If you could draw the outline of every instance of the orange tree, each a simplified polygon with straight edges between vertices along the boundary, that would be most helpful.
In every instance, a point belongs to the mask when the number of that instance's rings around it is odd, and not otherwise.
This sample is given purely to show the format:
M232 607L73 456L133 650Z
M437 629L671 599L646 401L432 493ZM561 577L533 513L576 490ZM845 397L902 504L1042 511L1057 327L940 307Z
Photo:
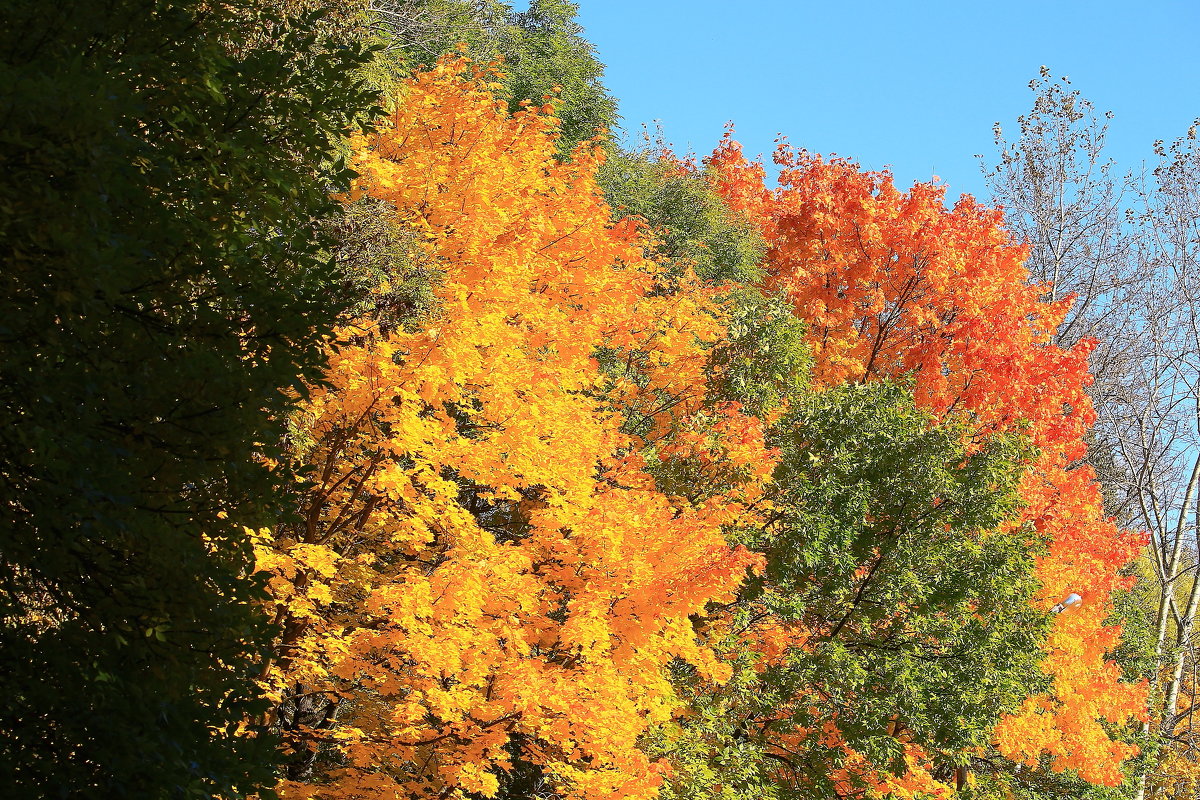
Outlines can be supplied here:
M1111 737L1104 720L1117 725L1144 713L1144 691L1119 681L1119 669L1105 656L1117 645L1119 630L1105 622L1112 610L1111 593L1123 584L1119 569L1136 554L1140 538L1119 531L1102 516L1102 503L1090 469L1078 464L1092 411L1084 391L1089 341L1065 352L1048 342L1067 305L1040 302L1041 288L1027 285L1022 248L1010 242L997 213L966 198L946 209L941 186L918 184L906 193L895 189L888 174L864 172L849 162L827 160L782 148L778 154L780 188L767 190L761 165L746 162L736 144L727 138L707 163L714 185L730 205L754 221L767 242L766 287L783 295L806 327L805 338L814 358L813 380L819 392L848 384L903 381L934 424L957 425L967 459L1018 435L1028 443L1016 489L1020 507L1008 521L995 520L997 531L1028 548L1045 547L1032 572L1040 585L1034 602L1044 610L1071 590L1084 596L1083 607L1053 618L1040 661L1050 685L1026 698L996 725L990 736L1004 757L1034 765L1044 758L1054 770L1072 769L1089 782L1113 785L1121 781L1120 763L1137 749ZM828 707L823 713L827 745L841 748L850 730L838 723L849 715ZM882 550L863 557L849 585L864 588L882 559ZM894 738L908 726L901 715L872 721ZM869 787L876 764L859 764L857 788ZM852 766L864 754L848 752L843 762ZM851 696L841 700L851 710L863 698ZM821 636L790 627L788 636ZM945 500L942 492L930 498L934 508ZM908 751L910 762L924 756Z
M556 120L547 106L508 114L488 77L455 58L404 83L387 126L356 144L357 201L387 215L404 257L368 278L372 297L330 356L330 368L292 425L292 454L310 467L303 523L260 535L260 566L271 573L272 611L284 631L262 676L276 707L268 723L283 735L291 760L281 791L285 797L415 797L526 791L543 782L572 797L653 797L660 770L636 746L647 726L667 719L675 701L662 667L682 658L716 680L728 672L699 638L689 616L733 592L756 556L726 543L722 527L746 518L772 462L757 420L705 396L706 345L722 335L721 312L708 292L645 257L635 223L614 224L593 178L602 155L584 145L566 163L556 158ZM688 461L688 494L661 492L653 476ZM434 302L427 315L412 314L409 289L423 279Z

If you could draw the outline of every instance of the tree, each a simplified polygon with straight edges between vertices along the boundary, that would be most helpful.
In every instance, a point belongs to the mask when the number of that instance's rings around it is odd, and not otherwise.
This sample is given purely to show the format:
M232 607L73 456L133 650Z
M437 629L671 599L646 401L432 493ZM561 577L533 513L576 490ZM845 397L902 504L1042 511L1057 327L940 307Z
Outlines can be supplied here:
M671 260L679 272L690 270L705 283L744 286L757 284L762 278L760 264L764 249L762 239L750 223L733 212L716 192L706 176L696 163L679 159L661 142L647 142L641 149L610 152L598 174L598 180L604 189L606 198L618 214L643 220L653 228L656 255Z
M250 669L270 635L253 601L261 596L246 529L278 520L292 476L272 460L294 389L319 374L323 344L340 309L339 277L321 251L330 244L319 223L338 216L328 193L350 177L332 158L336 142L374 103L351 77L368 55L355 43L318 40L315 15L287 19L250 3L130 2L49 4L17 0L2 11L0 242L4 271L0 300L0 581L0 692L0 782L7 796L129 798L237 796L272 782L274 758L264 740L236 734L259 704ZM240 45L248 29L270 44Z
M618 122L616 102L602 84L604 68L576 19L578 5L568 0L532 0L525 11L516 12L511 4L500 0L377 0L369 5L385 45L399 50L406 70L429 68L439 57L463 48L472 60L481 64L496 61L503 63L498 81L513 113L527 103L537 107L550 102L559 120L558 153L566 158L579 143L598 136L605 138Z
M326 372L293 422L291 458L311 468L302 521L262 532L259 565L271 574L272 610L283 632L263 673L275 706L269 718L290 750L283 796L359 797L480 795L518 797L541 783L570 798L653 797L662 771L638 747L638 736L671 713L675 700L662 668L677 657L719 679L723 669L689 619L732 592L757 557L725 541L724 526L753 517L760 484L774 462L756 420L705 396L706 345L722 335L721 311L708 291L646 258L638 224L613 221L594 180L603 151L583 146L561 161L556 150L557 119L542 107L509 113L492 76L459 59L445 59L405 83L388 124L357 143L354 165L363 174L354 194L411 234L409 254L373 282L373 300L345 330ZM425 316L397 302L393 287L428 280L434 302ZM663 488L674 474L687 492Z
M1194 276L1200 262L1197 248L1200 199L1195 183L1200 173L1195 127L1168 147L1157 144L1160 161L1145 192L1139 229L1140 261L1155 278L1141 299L1144 323L1137 331L1143 357L1136 363L1114 408L1120 424L1117 450L1130 477L1128 488L1138 520L1150 533L1150 556L1156 588L1153 680L1161 689L1154 699L1152 731L1162 738L1163 754L1157 765L1149 768L1139 795L1148 789L1156 796L1170 796L1195 781L1197 748L1190 711L1195 695L1195 632L1200 592L1194 579L1197 545L1196 499L1200 477L1200 460L1197 456L1197 411L1200 407L1200 380L1197 371L1200 290Z
M1055 333L1055 343L1067 348L1083 338L1106 338L1105 346L1120 347L1122 336L1108 336L1119 326L1123 302L1136 292L1138 275L1131 271L1132 242L1126 223L1126 208L1133 189L1131 178L1114 175L1115 165L1103 155L1111 112L1098 116L1093 105L1076 90L1070 90L1067 78L1052 82L1049 68L1041 67L1040 77L1029 83L1036 96L1031 113L1018 117L1020 134L1013 143L1006 141L1000 123L993 128L1000 162L984 172L994 200L1006 210L1005 222L1016 240L1030 247L1025 264L1033 281L1043 286L1049 303L1074 293L1078 298ZM1115 365L1093 359L1093 369L1099 374Z
M807 340L815 358L814 377L819 387L891 379L912 381L915 402L941 420L965 420L977 447L1007 433L1027 435L1037 455L1027 464L1019 490L1023 505L1019 520L1047 541L1047 554L1038 561L1036 575L1042 586L1037 600L1048 610L1069 588L1084 594L1088 603L1076 613L1055 616L1042 666L1054 680L1050 692L1027 698L1021 710L998 725L994 739L1008 757L1033 761L1044 753L1058 769L1075 768L1089 782L1120 783L1119 764L1137 749L1113 738L1099 720L1119 723L1144 714L1140 689L1119 682L1120 669L1105 657L1117 644L1118 630L1107 623L1112 593L1131 582L1119 570L1135 556L1141 540L1106 521L1092 470L1078 463L1085 450L1083 437L1093 416L1085 390L1087 357L1094 344L1085 339L1065 351L1049 341L1068 308L1066 302L1045 303L1038 288L1027 285L1022 250L1003 232L1000 213L965 198L947 210L942 188L924 183L900 193L887 173L861 172L854 164L781 149L775 158L781 167L779 189L766 190L762 165L748 163L728 139L708 161L723 197L755 221L767 241L767 284L783 292L808 328Z
M725 645L737 672L725 687L705 683L692 674L686 688L697 709L661 737L663 749L683 751L667 797L849 797L943 791L972 753L986 746L1001 715L1012 712L1046 680L1038 668L1046 617L1029 602L1039 589L1032 573L1036 551L1010 529L1019 508L1017 488L1029 452L1019 436L997 438L971 453L961 423L937 423L928 412L915 408L910 392L883 381L792 397L792 408L771 435L783 454L770 493L774 509L768 525L747 535L767 562L766 570L743 587Z
M1152 272L1137 255L1137 235L1130 223L1137 188L1132 175L1120 176L1104 152L1111 111L1099 116L1091 103L1064 78L1054 81L1048 68L1042 66L1040 76L1029 84L1036 95L1031 112L1018 118L1019 136L1008 142L999 123L994 128L999 162L984 172L993 200L1005 210L1005 226L1029 249L1026 265L1032 281L1042 287L1048 302L1073 298L1062 323L1054 333L1054 343L1068 349L1084 338L1097 342L1088 362L1094 380L1087 390L1098 410L1097 424L1089 438L1089 462L1098 470L1112 514L1129 520L1131 498L1125 490L1128 476L1120 472L1122 460L1114 456L1117 419L1110 403L1119 403L1126 373L1140 356L1138 331Z
M596 57L593 46L582 37L583 29L575 20L578 6L568 0L532 0L527 10L511 16L511 25L504 29L498 48L505 59L506 85L515 105L524 100L537 103L551 97L560 121L560 153L569 153L578 143L599 136L606 136L617 123L616 100L609 95L601 82L604 68Z

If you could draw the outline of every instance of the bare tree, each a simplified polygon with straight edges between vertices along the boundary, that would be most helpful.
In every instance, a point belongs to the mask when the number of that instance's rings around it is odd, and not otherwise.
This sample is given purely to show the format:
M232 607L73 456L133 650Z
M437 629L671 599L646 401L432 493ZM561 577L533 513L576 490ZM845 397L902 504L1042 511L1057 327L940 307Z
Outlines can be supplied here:
M1195 126L1169 147L1155 143L1160 161L1143 192L1144 207L1139 222L1142 257L1157 277L1146 301L1153 311L1147 314L1152 356L1144 361L1141 397L1131 391L1129 408L1143 417L1138 434L1144 442L1129 442L1128 464L1143 467L1130 488L1138 499L1139 516L1151 534L1151 554L1160 588L1154 656L1160 668L1152 679L1158 687L1153 710L1158 734L1172 755L1195 764L1200 748L1190 702L1180 703L1181 693L1194 694L1196 618L1200 605L1200 582L1197 578L1200 531L1197 526L1197 503L1200 498L1200 154ZM1151 781L1150 789L1166 790L1162 781ZM1138 798L1145 797L1147 782L1144 775Z
M1200 745L1191 711L1196 687L1196 618L1200 608L1197 507L1200 497L1200 156L1195 127L1172 145L1155 144L1160 163L1151 173L1118 175L1103 151L1110 114L1097 114L1092 104L1044 68L1030 86L1037 94L1032 112L1019 118L1020 134L1007 142L999 125L995 128L1000 163L984 171L996 200L1004 206L1009 229L1028 245L1031 279L1046 286L1046 298L1055 303L1072 294L1076 299L1056 334L1055 343L1068 348L1086 336L1099 340L1090 362L1096 381L1089 390L1099 416L1087 458L1101 478L1110 512L1123 524L1145 529L1150 536L1145 568L1154 590L1148 676L1153 688L1152 717L1142 734L1156 737L1176 756L1195 762ZM1171 796L1182 783L1151 765L1139 776L1135 796Z
M471 57L485 63L498 56L497 43L510 12L508 5L498 0L366 0L366 8L374 25L385 35L382 40L390 47L403 49L421 64L431 63L444 53L452 51L460 42L466 44Z
M1064 79L1052 80L1050 70L1043 66L1039 77L1029 83L1036 96L1031 112L1018 118L1019 134L1008 142L999 123L993 128L1000 161L983 170L994 199L1005 209L1007 225L1015 238L1029 246L1028 268L1033 282L1046 286L1046 300L1071 303L1065 319L1055 335L1055 343L1067 349L1086 337L1098 341L1089 363L1095 380L1090 390L1094 403L1102 409L1120 389L1125 372L1139 359L1137 330L1141 327L1138 302L1150 277L1135 255L1131 224L1134 181L1131 175L1118 175L1104 152L1110 113L1101 114ZM1103 483L1110 513L1126 518L1128 497L1120 491L1126 477L1119 474L1105 415L1094 435L1088 457Z
M1097 335L1122 314L1120 301L1130 294L1130 244L1125 203L1132 186L1131 176L1115 177L1114 164L1103 155L1111 111L1098 116L1093 105L1076 90L1069 90L1068 79L1051 80L1048 68L1042 67L1040 77L1029 84L1037 94L1031 113L1018 117L1020 135L1009 143L999 122L993 127L1000 158L999 164L983 170L994 199L1004 207L1009 230L1031 248L1027 262L1033 280L1047 285L1047 299L1054 302L1074 293L1076 300L1055 339L1067 347L1084 337Z

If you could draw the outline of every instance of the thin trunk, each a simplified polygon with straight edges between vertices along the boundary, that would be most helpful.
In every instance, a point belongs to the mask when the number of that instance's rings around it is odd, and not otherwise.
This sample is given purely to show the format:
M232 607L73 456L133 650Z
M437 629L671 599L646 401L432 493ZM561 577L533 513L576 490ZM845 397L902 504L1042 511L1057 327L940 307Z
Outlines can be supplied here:
M1175 584L1180 576L1180 561L1182 557L1182 543L1186 527L1188 512L1192 505L1200 478L1200 455L1194 464L1176 524L1175 539L1172 545L1170 558L1168 562L1158 612L1156 642L1154 650L1156 663L1162 657L1165 645L1170 606L1174 603ZM1190 613L1185 614L1184 619L1189 621L1195 614L1194 608ZM1196 584L1194 584L1192 594L1194 598Z
M1172 733L1177 723L1176 707L1187 655L1186 645L1190 639L1197 610L1200 605L1200 576L1193 575L1193 581L1185 611L1179 622L1176 640L1177 650L1171 681L1168 685L1163 708L1162 730L1166 734ZM1180 529L1185 526L1189 505L1185 505L1181 510ZM1192 498L1194 484L1189 489L1185 503ZM1193 530L1196 535L1197 543L1200 544L1200 533L1193 525Z

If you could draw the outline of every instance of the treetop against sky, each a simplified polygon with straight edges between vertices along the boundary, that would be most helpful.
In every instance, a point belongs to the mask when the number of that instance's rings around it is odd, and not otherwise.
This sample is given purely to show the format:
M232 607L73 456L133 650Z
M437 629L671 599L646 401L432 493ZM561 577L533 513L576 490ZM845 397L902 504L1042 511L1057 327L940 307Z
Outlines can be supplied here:
M752 0L731 5L710 0L662 0L648 4L627 0L581 0L579 19L607 69L604 82L618 99L627 136L638 137L642 125L661 123L665 136L682 151L709 152L729 120L749 155L772 153L777 134L785 134L794 147L853 158L869 169L892 168L901 187L937 175L950 185L951 199L961 191L987 196L974 154L992 155L992 125L999 120L1009 132L1033 101L1026 85L1047 64L1056 77L1065 75L1101 110L1113 110L1108 153L1125 170L1153 160L1152 142L1177 138L1200 113L1200 67L1192 56L1200 6L1185 0L1160 0L1134 5L1113 0L981 4L940 1L913 3L819 3L803 0Z

